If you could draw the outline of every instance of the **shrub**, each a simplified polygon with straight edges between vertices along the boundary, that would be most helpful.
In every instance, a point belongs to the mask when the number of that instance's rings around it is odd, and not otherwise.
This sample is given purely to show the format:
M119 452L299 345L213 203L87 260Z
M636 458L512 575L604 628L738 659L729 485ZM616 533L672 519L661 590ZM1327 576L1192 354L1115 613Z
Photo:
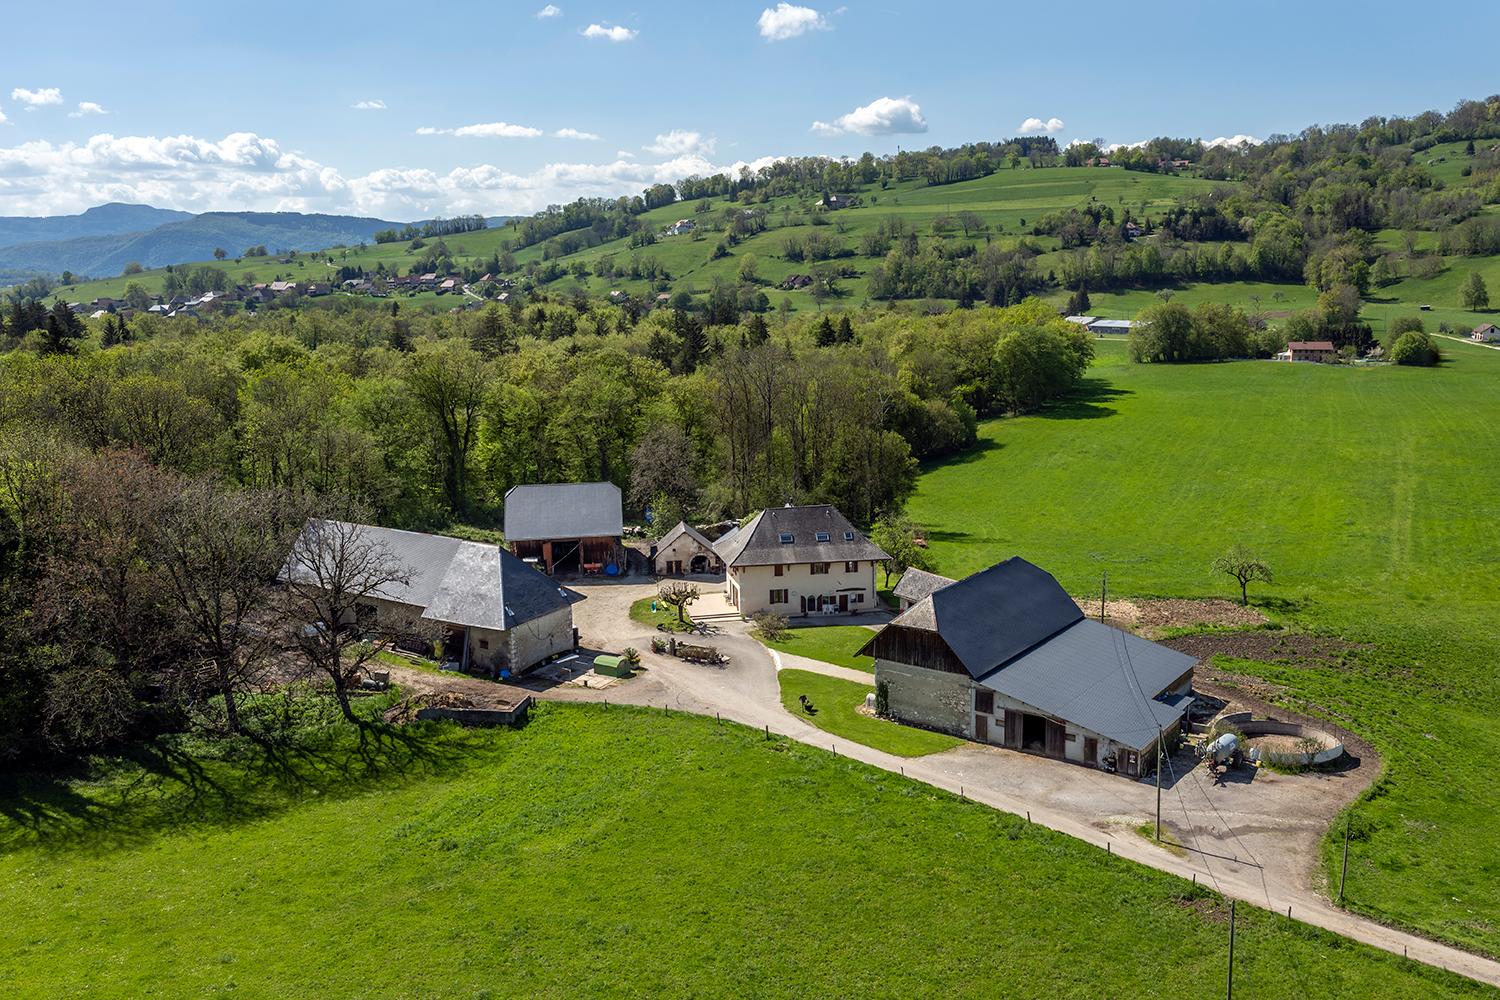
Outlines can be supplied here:
M1390 328L1390 334L1397 337L1408 332L1425 333L1425 326L1420 316L1402 316L1392 320Z
M1390 352L1390 358L1395 364L1413 366L1431 366L1436 364L1440 355L1428 334L1412 330L1401 334L1396 340Z
M788 630L788 623L785 617L774 612L762 611L752 616L753 630L757 637L769 641L774 641L784 637Z

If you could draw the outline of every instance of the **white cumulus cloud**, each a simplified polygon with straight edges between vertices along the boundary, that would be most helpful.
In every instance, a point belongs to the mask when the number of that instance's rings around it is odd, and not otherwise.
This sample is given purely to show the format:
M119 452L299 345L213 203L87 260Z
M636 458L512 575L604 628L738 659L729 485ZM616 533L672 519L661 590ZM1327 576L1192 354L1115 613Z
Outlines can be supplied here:
M415 131L420 135L450 135L458 137L499 138L532 138L540 136L544 133L539 129L532 127L503 122L493 122L468 125L455 128L440 128L428 126L420 127Z
M582 197L613 197L635 194L651 184L675 182L689 176L759 170L779 158L767 157L748 162L720 163L698 152L645 161L622 155L603 163L556 162L523 173L486 163L444 170L386 167L353 176L280 145L275 139L250 133L232 133L216 140L192 136L117 136L100 133L83 142L32 141L0 148L0 214L49 215L75 212L107 202L143 203L189 211L232 210L325 212L410 220L462 213L523 214Z
M352 105L353 110L372 111L386 110L386 103L380 99L368 99L366 100L361 100Z
M59 88L43 88L34 90L18 87L12 90L11 98L27 106L28 110L44 106L61 104L63 99Z
M712 137L705 137L700 132L687 130L673 130L666 133L658 134L653 142L643 147L646 152L661 156L678 156L712 154L716 146L716 139Z
M768 41L773 42L787 40L815 30L829 30L831 26L823 14L813 8L781 2L775 7L763 9L757 22L760 35Z
M1205 147L1214 148L1228 146L1236 147L1247 145L1260 145L1265 141L1252 135L1238 134L1231 137L1225 137L1221 136L1211 140L1204 141Z
M0 110L0 124L5 124L8 120L3 110Z
M78 103L75 111L69 113L69 118L81 118L86 116L105 115L109 113L101 105L95 102L86 101Z
M618 25L612 25L597 23L590 23L582 32L584 37L592 39L604 39L614 43L620 43L630 41L636 38L638 34L637 30Z
M1017 133L1021 135L1052 134L1062 130L1066 124L1060 119L1054 116L1046 120L1035 117L1028 117L1017 127Z
M584 141L599 141L602 137L595 133L580 130L572 128L561 128L554 131L552 134L555 138L570 139Z
M837 135L852 133L867 136L927 132L928 126L919 105L909 97L896 98L882 97L835 119L832 123L814 121L812 131L821 135Z
M546 19L558 17L562 14L562 10L558 7L549 3L533 15L538 19Z

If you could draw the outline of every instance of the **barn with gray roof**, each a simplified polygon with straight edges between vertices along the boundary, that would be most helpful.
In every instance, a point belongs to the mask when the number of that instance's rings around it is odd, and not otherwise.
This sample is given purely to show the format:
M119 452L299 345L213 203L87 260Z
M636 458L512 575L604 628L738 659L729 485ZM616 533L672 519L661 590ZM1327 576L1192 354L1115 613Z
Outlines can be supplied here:
M876 686L883 686L888 714L898 721L1095 767L1111 765L1133 777L1151 769L1158 737L1175 732L1190 703L1195 658L1088 618L1051 574L1017 556L961 580L933 589L874 636L859 652L875 657Z
M518 485L508 490L504 499L504 534L511 553L548 574L617 574L625 572L622 495L619 487L607 482Z
M300 559L290 562L284 575L312 583L318 574L307 564L321 549L341 547L347 551L362 551L400 568L399 578L367 596L373 612L398 611L435 624L441 636L443 659L458 662L466 671L497 676L520 673L577 647L571 606L583 597L557 583L497 545L422 533L345 522L313 520L304 529ZM319 534L329 536L326 544L320 543Z

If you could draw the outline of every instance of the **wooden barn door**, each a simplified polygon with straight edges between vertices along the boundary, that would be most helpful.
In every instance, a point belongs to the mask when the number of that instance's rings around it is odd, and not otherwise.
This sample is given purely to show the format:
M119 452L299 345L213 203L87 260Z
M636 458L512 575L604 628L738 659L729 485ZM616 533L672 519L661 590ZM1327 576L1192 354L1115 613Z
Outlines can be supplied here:
M1065 731L1063 725L1048 719L1046 723L1045 746L1047 756L1061 758L1065 756Z
M1084 737L1084 762L1090 766L1098 766L1098 747L1097 738L1093 737Z
M1021 744L1022 728L1022 720L1021 713L1007 708L1004 712L1004 745L1014 749L1019 749Z
M975 737L977 741L989 742L988 723L988 717L981 715L976 715L974 719L975 727Z

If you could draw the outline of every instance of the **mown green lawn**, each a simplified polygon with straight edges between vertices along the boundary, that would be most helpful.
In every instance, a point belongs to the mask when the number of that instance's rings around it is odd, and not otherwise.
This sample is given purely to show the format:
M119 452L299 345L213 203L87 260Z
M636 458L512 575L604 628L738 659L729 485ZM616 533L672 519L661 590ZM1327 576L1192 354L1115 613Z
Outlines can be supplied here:
M865 715L858 711L875 687L800 669L785 669L777 673L783 707L799 718L834 735L899 756L914 757L943 751L962 745L963 741L957 738ZM800 697L805 695L811 702L816 712L809 714L802 706Z
M873 657L856 655L856 651L872 638L873 632L865 627L856 625L833 625L789 628L780 638L773 640L761 639L764 644L781 652L798 655L852 669L873 673Z
M983 424L979 449L923 472L908 510L926 528L938 571L957 577L1014 554L1053 572L1072 593L1094 592L1107 571L1112 594L1228 597L1234 585L1209 571L1214 556L1240 542L1264 555L1277 580L1251 594L1275 619L1369 645L1338 666L1256 665L1253 670L1284 688L1285 698L1371 738L1385 758L1385 775L1355 808L1347 900L1353 908L1491 954L1500 953L1500 793L1494 774L1500 751L1500 625L1494 611L1500 539L1500 352L1444 342L1445 363L1437 369L1365 368L1249 362L1144 367L1126 362L1123 342L1100 342L1100 357L1080 398L1043 414ZM1337 874L1342 837L1325 841L1324 874Z
M669 606L659 598L654 596L647 596L632 603L628 614L632 621L653 627L664 624L669 630L686 632L692 629L692 620L690 608L684 608L680 617L686 621L679 621L679 614L677 609Z
M0 995L19 997L459 997L644 995L1113 997L1168 998L1223 990L1226 907L1209 891L955 796L815 749L700 717L591 705L542 704L525 730L476 732L424 725L360 745L341 728L298 749L226 759L162 752L101 782L19 782L6 789L0 821ZM1482 996L1476 985L1241 904L1234 961L1237 991L1260 998Z

